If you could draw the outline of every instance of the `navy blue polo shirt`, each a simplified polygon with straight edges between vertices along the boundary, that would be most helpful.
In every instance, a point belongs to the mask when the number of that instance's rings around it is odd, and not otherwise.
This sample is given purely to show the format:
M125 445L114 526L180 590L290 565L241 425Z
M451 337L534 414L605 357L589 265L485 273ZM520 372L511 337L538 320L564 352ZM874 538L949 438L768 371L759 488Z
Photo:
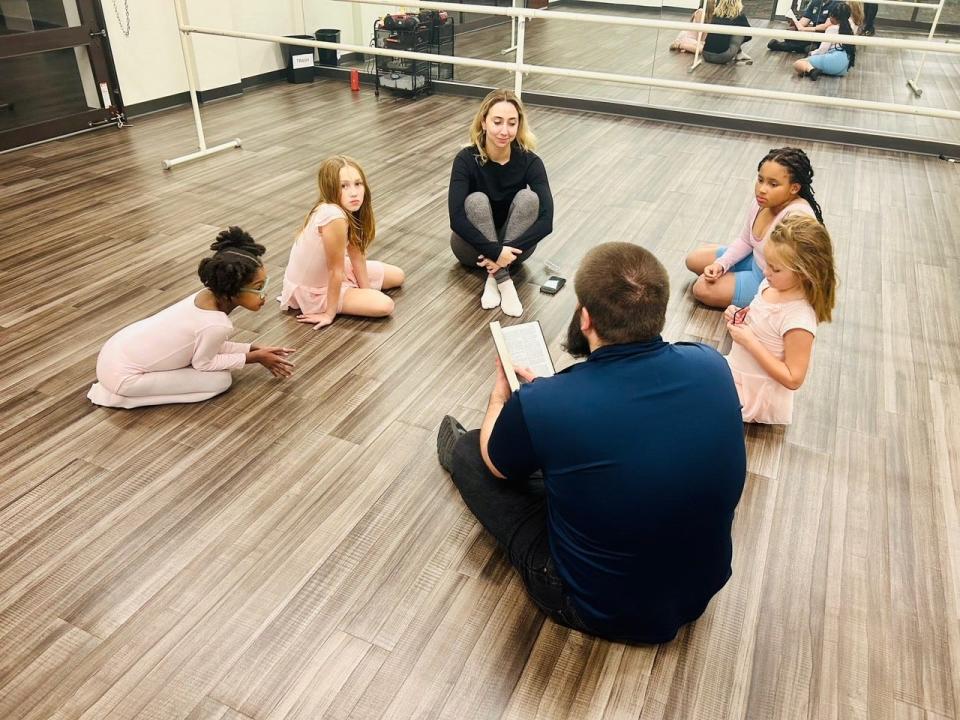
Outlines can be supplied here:
M600 347L584 362L521 387L505 405L492 433L488 449L493 464L507 477L525 478L538 469L543 471L548 507L548 535L553 561L583 623L596 635L630 642L657 643L671 640L681 626L697 618L730 576L732 554L731 525L747 472L740 403L725 359L712 348L697 343L667 343L658 337L654 341Z
M812 1L801 16L808 18L813 25L820 25L827 21L831 12L834 10L839 3L838 0L812 0Z

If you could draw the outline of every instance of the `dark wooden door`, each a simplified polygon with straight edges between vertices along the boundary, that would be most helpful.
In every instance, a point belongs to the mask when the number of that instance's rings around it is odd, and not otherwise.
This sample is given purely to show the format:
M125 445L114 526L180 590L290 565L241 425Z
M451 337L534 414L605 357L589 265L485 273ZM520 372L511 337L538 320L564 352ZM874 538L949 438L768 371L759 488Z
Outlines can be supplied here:
M0 151L85 129L117 117L121 107L119 92L110 69L109 50L97 0L0 0Z

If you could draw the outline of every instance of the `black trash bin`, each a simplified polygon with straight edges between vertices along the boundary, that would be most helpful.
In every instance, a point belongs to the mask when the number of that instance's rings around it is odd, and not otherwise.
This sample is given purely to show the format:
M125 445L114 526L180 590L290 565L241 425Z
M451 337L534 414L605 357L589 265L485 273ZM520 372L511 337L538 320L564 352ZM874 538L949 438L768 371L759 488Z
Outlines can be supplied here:
M334 49L330 49L318 48L318 63L323 66L338 67L338 51ZM319 29L315 31L315 37L316 41L340 43L340 29Z
M281 44L281 48L285 62L288 82L293 83L301 83L312 82L314 77L314 48L293 45ZM305 35L290 35L285 37L308 40L313 40L313 37Z

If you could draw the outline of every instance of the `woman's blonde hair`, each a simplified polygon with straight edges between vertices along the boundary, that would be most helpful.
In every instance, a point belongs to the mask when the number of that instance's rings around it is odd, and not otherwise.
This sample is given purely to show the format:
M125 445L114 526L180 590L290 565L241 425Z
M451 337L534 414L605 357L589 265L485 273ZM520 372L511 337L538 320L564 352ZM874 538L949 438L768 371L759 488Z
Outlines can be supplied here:
M372 205L372 195L364 172L356 161L346 155L337 155L326 159L320 165L317 176L319 191L319 198L307 215L301 230L307 226L312 215L321 204L335 204L344 211L348 222L348 242L364 253L374 240L376 232L374 215ZM351 211L340 203L341 191L340 170L347 167L352 167L358 172L365 188L363 201L359 209Z
M771 253L775 254L777 264L797 274L801 282L806 298L813 308L818 322L830 322L835 304L837 283L831 237L825 227L814 218L801 214L791 214L782 220L771 233L765 248L768 258Z
M731 18L735 18L743 13L743 9L742 0L716 0L715 9L713 15L714 17Z
M471 144L477 149L481 159L481 164L488 160L485 149L485 138L484 122L489 111L497 102L508 102L514 105L518 114L518 126L515 141L524 151L533 151L536 146L536 138L530 127L522 101L513 91L506 89L497 89L489 93L484 99L471 124L470 131Z
M858 0L846 0L851 12L850 18L858 28L862 27L864 23L865 15L863 3Z

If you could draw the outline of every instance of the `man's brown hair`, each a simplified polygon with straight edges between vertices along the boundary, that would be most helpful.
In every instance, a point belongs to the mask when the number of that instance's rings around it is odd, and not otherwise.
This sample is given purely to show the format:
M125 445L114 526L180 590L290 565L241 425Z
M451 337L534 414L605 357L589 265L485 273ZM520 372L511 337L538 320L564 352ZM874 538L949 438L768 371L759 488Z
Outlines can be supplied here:
M669 278L664 267L651 252L639 246L624 242L608 242L596 246L586 254L575 277L575 291L581 305L588 310L598 336L605 344L620 344L653 340L661 333L665 323L666 308L669 296Z

